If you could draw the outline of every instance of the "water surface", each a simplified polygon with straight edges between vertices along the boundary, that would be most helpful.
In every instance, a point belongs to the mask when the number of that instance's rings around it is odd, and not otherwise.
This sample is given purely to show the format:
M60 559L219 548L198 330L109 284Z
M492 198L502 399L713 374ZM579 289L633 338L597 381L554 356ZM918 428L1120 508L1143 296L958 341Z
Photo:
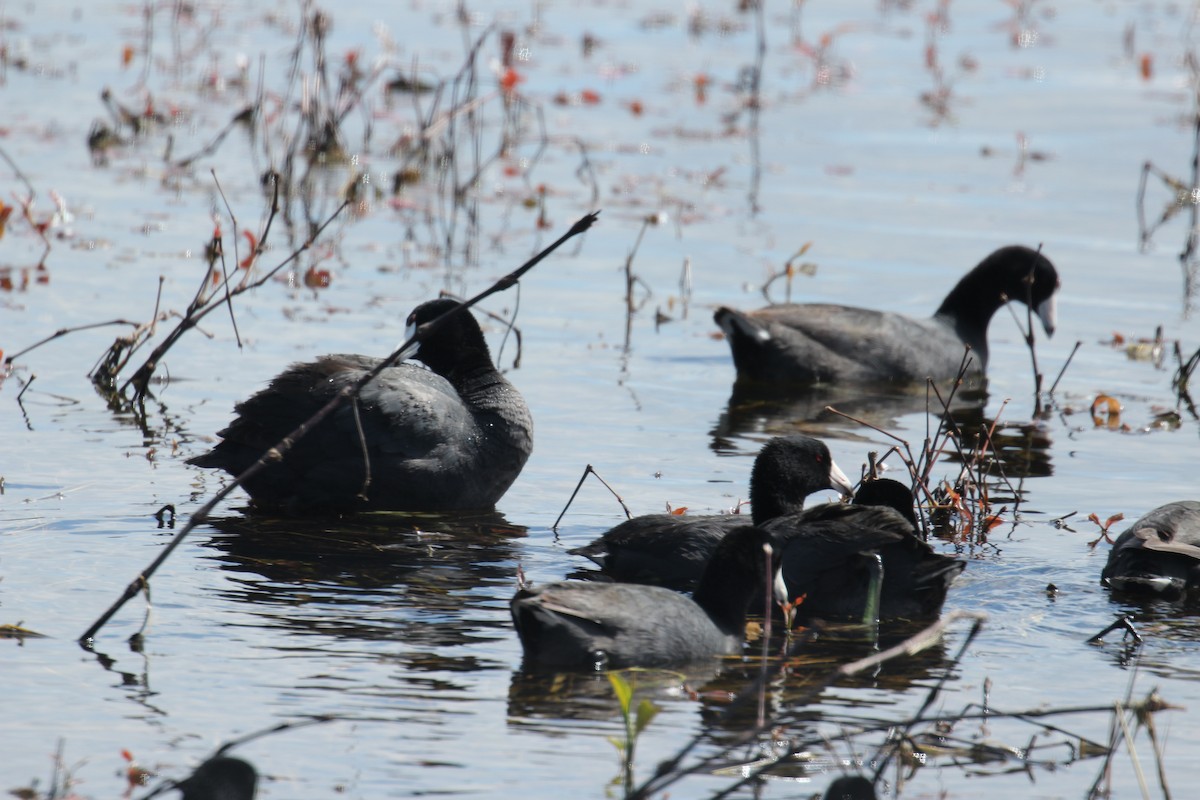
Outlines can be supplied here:
M816 430L849 472L892 441L869 427L821 419L811 399L749 412L730 407L733 366L710 318L715 305L761 306L760 287L805 245L816 274L795 277L791 296L929 314L964 270L1004 243L1041 244L1063 276L1059 332L1037 343L1039 365L1052 377L1080 341L1048 415L1034 422L1030 356L1009 313L993 321L989 397L978 419L1000 419L1007 479L991 486L1005 522L984 541L941 541L970 560L946 607L988 613L986 626L958 661L967 628L959 624L935 650L807 697L806 688L832 664L862 654L853 645L806 648L764 700L783 734L800 739L909 719L946 674L934 710L947 714L985 700L1001 711L1107 705L1157 689L1182 709L1200 708L1193 616L1114 603L1097 583L1106 548L1087 514L1136 516L1161 503L1194 496L1197 419L1163 428L1155 414L1176 407L1172 364L1130 359L1111 339L1164 336L1190 354L1200 343L1177 258L1189 223L1181 212L1140 249L1135 200L1144 161L1188 182L1195 89L1185 64L1184 10L1171 4L1105 5L1079 0L1016 10L1004 3L950 6L944 25L929 22L940 4L833 3L769 9L758 119L738 81L755 56L755 16L711 3L693 17L671 4L570 2L479 7L464 29L452 4L366 4L330 12L330 74L354 51L362 68L386 66L344 125L352 164L318 172L312 217L325 218L358 167L379 192L334 222L288 281L274 280L237 300L239 349L227 314L214 314L170 351L144 412L110 409L85 377L122 328L82 330L21 356L1 389L0 620L46 635L0 642L6 691L0 783L46 792L57 750L83 798L125 792L123 749L164 777L181 777L223 742L276 725L330 714L336 720L260 738L236 749L259 768L261 797L617 795L619 711L606 678L525 676L506 608L520 572L533 581L555 580L585 566L566 554L622 519L619 506L597 482L588 482L556 533L549 529L589 462L638 514L685 505L693 514L728 509L744 498L751 457L769 434ZM116 319L149 320L163 278L161 308L182 311L205 274L202 252L218 217L231 249L234 230L213 172L241 226L257 229L266 207L258 179L271 157L239 130L186 170L162 160L199 151L263 87L276 115L300 97L287 71L303 14L291 3L242 10L197 2L185 18L159 8L148 38L141 8L39 2L5 9L2 148L34 190L34 219L48 218L57 191L74 217L51 231L50 254L16 210L1 241L0 346L9 355L61 328ZM403 337L403 316L437 291L478 292L595 207L601 223L485 307L519 314L521 365L508 371L536 416L536 453L493 516L452 522L374 517L336 526L249 520L240 495L189 537L153 579L150 601L131 601L84 651L75 640L173 536L152 515L170 502L185 519L223 480L185 464L229 418L231 407L291 361L326 352L388 353ZM415 64L427 80L453 78L480 36L480 157L496 150L503 109L492 70L502 30L514 31L528 124L509 156L488 164L470 195L475 224L440 191L436 172L394 196L390 178L405 162L390 146L418 123L410 95L385 95L381 84ZM734 741L753 724L757 703L730 706L756 675L751 654L719 676L644 676L638 685L662 710L638 742L637 778L699 734L702 755ZM1103 766L1057 747L1024 772L1014 759L979 765L936 758L891 792L898 796L1083 797ZM176 118L94 161L84 144L94 121L113 124L99 97L106 86L124 106L176 109ZM806 796L874 754L883 735L866 733L817 752L816 766L765 784L764 796ZM1170 710L1156 717L1174 796L1200 777L1195 710ZM1023 749L1039 729L1026 721L959 722L957 737ZM1133 613L1147 641L1136 660L1114 638L1101 647L1083 643L1121 612ZM919 405L872 408L888 431L919 445L928 427ZM696 775L670 790L674 797L713 795L736 779L724 773ZM1054 718L1071 735L1106 741L1109 714ZM1123 426L1095 425L1087 409L1100 391L1121 400ZM1126 750L1112 764L1113 797L1138 796ZM276 265L304 236L279 227L259 269ZM1145 212L1154 221L1174 195L1151 178ZM6 205L29 191L9 165L0 165ZM623 268L633 251L637 308L629 317ZM303 287L308 266L330 271L328 288ZM544 185L546 227L538 227L537 186ZM1152 771L1151 744L1141 734L1138 757Z

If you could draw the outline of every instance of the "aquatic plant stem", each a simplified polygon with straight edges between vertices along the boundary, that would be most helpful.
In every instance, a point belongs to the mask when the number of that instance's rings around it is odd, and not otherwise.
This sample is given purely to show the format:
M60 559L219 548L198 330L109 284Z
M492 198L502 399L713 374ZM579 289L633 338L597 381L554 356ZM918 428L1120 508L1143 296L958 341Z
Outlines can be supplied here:
M963 619L974 621L967 643L972 641L986 619L986 614L954 610L897 645L859 660L841 665L809 683L806 692L792 704L799 707L817 698L828 687L843 679L873 668L894 658L918 653L939 641L947 627ZM731 739L720 753L702 758L691 766L681 766L684 760L706 736L705 732L700 733L674 755L660 764L655 775L627 794L625 800L637 800L659 795L668 787L688 775L709 770L722 763L729 752L755 740L775 724L775 720L769 719ZM715 799L730 796L800 750L800 744L792 741L784 754L779 754L745 773L731 785L711 796ZM927 720L920 716L931 704L941 686L940 682L910 725ZM810 636L797 642L789 651L793 653L817 635L814 630L809 630ZM789 659L783 658L772 665L771 676L785 668ZM748 689L739 694L744 697L754 696L758 692Z
M621 497L595 470L591 464L588 464L566 504L551 527L551 530L557 533L558 526L564 516L580 490L584 482L589 474L594 475L609 491L615 498L621 506L626 516L627 520L632 518L631 512Z
M151 577L192 530L208 518L211 512L234 490L272 463L283 459L294 444L342 403L358 395L362 388L390 366L410 356L421 342L426 340L453 317L493 294L514 286L521 277L569 239L588 230L596 220L599 212L592 212L579 220L562 236L520 267L499 279L488 288L434 319L420 325L398 349L355 382L344 388L311 417L266 451L249 467L219 491L190 517L187 523L149 566L136 576L118 599L80 636L79 643L86 649L90 649L96 634L125 604L147 586Z

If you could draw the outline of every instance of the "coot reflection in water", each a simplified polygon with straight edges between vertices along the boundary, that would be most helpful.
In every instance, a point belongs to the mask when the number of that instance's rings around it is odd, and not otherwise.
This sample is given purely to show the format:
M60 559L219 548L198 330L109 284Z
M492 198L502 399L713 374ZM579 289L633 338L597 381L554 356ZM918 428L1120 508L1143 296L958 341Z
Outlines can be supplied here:
M969 453L979 449L985 450L989 458L997 463L992 473L1001 472L1011 480L1036 477L1048 477L1054 474L1054 466L1051 458L1052 440L1046 427L1038 422L1020 422L998 421L987 440L983 441L984 432L992 428L993 420L982 420L976 424L959 426L963 433L963 453ZM947 457L951 462L961 461L958 451L948 450Z
M731 440L783 435L799 432L821 437L846 437L847 433L867 432L855 419L861 420L884 430L894 429L902 416L929 412L938 415L945 413L937 396L904 385L836 386L797 387L784 391L763 387L735 384L729 399L710 433L714 451L725 452L738 449ZM961 426L978 429L988 397L985 392L960 392L950 398L950 415ZM828 411L827 406L836 409L841 415Z
M562 736L561 720L615 721L621 719L620 707L607 673L574 671L554 672L519 669L513 672L508 697L508 724L513 727L541 729L540 720L546 720L544 730L552 736ZM691 663L677 669L637 668L617 671L634 690L633 707L646 698L658 705L674 702L690 703L694 701L693 692L713 680L721 666L716 662Z
M265 625L352 639L403 641L405 645L435 648L463 645L477 638L480 629L506 627L504 615L479 615L477 588L495 583L497 595L507 595L516 583L514 539L524 536L527 529L510 523L497 511L465 515L433 515L369 514L342 521L228 517L209 520L217 532L206 545L219 553L221 567L237 575L224 595L231 600L253 606ZM447 664L450 669L464 669L464 664Z
M855 433L877 438L877 434L854 420L860 420L885 431L897 428L900 416L929 412L939 419L945 414L936 398L928 400L924 392L907 391L902 387L872 387L860 393L854 388L833 386L807 387L785 393L735 386L726 407L710 432L710 449L720 453L739 452L742 448L736 441L799 433L844 440ZM961 451L969 454L986 445L987 458L995 462L993 473L1007 476L1008 484L1026 477L1047 477L1054 474L1051 452L1053 443L1047 428L1039 422L1019 423L1002 421L996 424L984 414L987 397L986 393L962 393L954 395L948 417L962 434ZM960 461L958 448L949 447L944 454L951 462ZM829 406L854 419L825 410ZM985 441L984 434L991 430L991 436ZM843 465L852 472L853 464Z
M818 690L819 707L812 696L814 683L832 674L840 665L872 655L880 648L892 647L925 627L920 623L900 621L881 632L878 644L863 638L860 626L826 626L812 642L789 642L778 625L765 651L772 660L791 646L785 672L772 678L764 697L767 718L773 722L786 722L797 737L809 737L819 743L832 725L861 724L857 708L877 709L877 701L865 699L863 690L877 690L895 697L917 691L912 703L897 702L897 720L907 712L898 709L916 708L928 688L954 667L942 639L917 654L889 661L873 670L846 677ZM758 725L758 684L763 672L758 656L764 652L761 639L748 646L745 659L726 659L674 669L638 669L621 671L635 689L635 704L644 697L661 706L676 703L694 703L705 727L705 738L716 746L744 747L745 733ZM508 701L508 725L543 732L554 739L562 736L561 720L618 721L621 712L612 686L605 674L518 669L513 672Z
M898 644L926 627L922 622L897 621L880 631L878 644L863 637L860 625L825 625L812 641L787 643L778 625L768 651L772 656L789 652L783 674L773 678L764 697L766 716L775 725L787 725L791 739L813 739L815 748L834 725L862 725L857 709L871 709L874 717L880 712L878 698L868 700L871 689L891 695L898 720L920 704L927 689L954 667L944 639L917 653L888 661L875 669L839 679L823 688L814 688L840 666L866 657ZM733 746L740 742L746 731L754 727L758 716L758 694L753 690L761 676L761 666L756 658L740 662L725 660L720 673L707 682L693 685L709 740L716 744ZM761 644L749 648L748 653L761 653ZM914 693L910 700L902 700L906 693Z

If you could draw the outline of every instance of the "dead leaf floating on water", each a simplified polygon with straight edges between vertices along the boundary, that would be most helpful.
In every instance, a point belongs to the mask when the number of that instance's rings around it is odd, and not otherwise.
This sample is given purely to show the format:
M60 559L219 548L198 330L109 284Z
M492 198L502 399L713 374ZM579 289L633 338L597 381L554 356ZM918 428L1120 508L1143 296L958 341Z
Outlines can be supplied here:
M0 639L47 638L46 636L30 629L24 627L23 621L13 624L0 624Z
M1114 331L1111 339L1103 343L1115 349L1123 349L1130 360L1151 361L1160 364L1165 351L1166 340L1164 338L1162 325L1157 327L1153 338L1131 338L1119 332Z
M1120 416L1122 409L1120 402L1115 398L1109 395L1101 393L1093 401L1091 407L1091 414L1094 425L1098 427L1106 426L1110 429L1115 430L1121 428L1121 420Z
M326 288L331 284L332 278L329 270L319 269L315 267L311 267L305 272L303 280L306 287L311 288Z

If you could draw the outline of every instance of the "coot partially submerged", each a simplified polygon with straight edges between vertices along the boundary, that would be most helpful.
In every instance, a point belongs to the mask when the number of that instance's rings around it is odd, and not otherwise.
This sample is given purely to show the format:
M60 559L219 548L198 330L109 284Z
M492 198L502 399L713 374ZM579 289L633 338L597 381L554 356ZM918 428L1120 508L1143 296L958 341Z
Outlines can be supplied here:
M1116 590L1176 600L1200 589L1200 501L1176 501L1153 509L1135 522L1118 537L1111 550L1101 576L1102 583Z

